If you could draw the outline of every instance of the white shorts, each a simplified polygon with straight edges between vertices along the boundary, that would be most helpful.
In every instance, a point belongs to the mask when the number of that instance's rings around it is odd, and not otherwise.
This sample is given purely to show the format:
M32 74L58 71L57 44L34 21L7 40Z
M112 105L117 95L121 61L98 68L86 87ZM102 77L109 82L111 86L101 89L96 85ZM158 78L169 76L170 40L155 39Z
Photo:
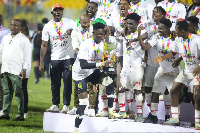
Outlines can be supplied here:
M145 86L148 87L153 87L154 82L154 78L158 70L158 67L154 67L149 65L147 65L145 71L145 81L144 79L145 83Z
M120 75L120 79L122 86L131 90L132 89L141 90L142 84L144 73L144 68L141 66L139 66L133 67L132 66L128 68L123 67Z
M192 81L193 83L192 82L193 85L191 86L195 85L199 85L199 83L200 77L199 79L200 76L199 75L194 77L192 73L187 72L186 73L183 69L175 80L175 82L179 82L182 83L188 87Z
M154 83L153 87L152 92L160 93L164 94L164 93L166 89L167 88L170 93L169 89L170 90L171 89L174 82L174 81L178 75L178 73L164 73L164 71L160 68L158 68L158 70L154 78Z

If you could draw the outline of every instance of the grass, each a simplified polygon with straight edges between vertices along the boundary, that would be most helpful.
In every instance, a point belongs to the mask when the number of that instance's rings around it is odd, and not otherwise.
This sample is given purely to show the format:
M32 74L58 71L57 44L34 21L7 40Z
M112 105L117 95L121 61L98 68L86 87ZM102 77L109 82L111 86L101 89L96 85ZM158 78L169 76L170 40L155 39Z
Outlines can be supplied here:
M38 84L34 84L34 77L33 66L31 72L31 74L28 83L29 104L29 109L28 114L29 118L25 119L25 121L20 122L16 122L12 120L16 117L17 111L17 106L15 96L13 96L13 102L12 100L11 110L10 114L11 118L10 120L0 120L0 132L44 132L43 129L43 115L44 111L52 105L51 98L52 98L51 93L50 80L44 79L46 78L41 78L39 83ZM62 109L62 100L63 84L62 82L61 91L61 96L60 94L61 100L60 109ZM71 107L69 108L72 108L73 104L73 95L72 95Z

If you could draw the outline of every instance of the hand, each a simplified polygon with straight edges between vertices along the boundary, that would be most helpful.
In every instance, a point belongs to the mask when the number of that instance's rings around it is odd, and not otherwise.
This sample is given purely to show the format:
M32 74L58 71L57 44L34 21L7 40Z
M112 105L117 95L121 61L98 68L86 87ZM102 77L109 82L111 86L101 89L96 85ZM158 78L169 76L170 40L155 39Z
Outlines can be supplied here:
M143 60L142 61L146 63L147 63L148 57L144 56Z
M26 77L26 70L23 69L20 73L19 76L22 78L20 79L25 79Z
M138 28L138 34L140 35L142 30L146 29L142 26L144 25L142 23Z
M176 59L172 64L173 69L174 68L178 67L182 59L183 58L180 58Z
M39 69L41 75L45 74L44 73L44 65L42 64L40 64Z
M67 36L68 35L71 35L72 31L72 29L70 29L66 31Z
M154 60L154 63L158 63L162 61L162 57L161 56L157 56Z
M97 87L98 89L98 84L94 85L93 86L93 91L97 93L98 91Z
M194 77L198 75L200 72L200 66L196 67L194 71L192 73Z

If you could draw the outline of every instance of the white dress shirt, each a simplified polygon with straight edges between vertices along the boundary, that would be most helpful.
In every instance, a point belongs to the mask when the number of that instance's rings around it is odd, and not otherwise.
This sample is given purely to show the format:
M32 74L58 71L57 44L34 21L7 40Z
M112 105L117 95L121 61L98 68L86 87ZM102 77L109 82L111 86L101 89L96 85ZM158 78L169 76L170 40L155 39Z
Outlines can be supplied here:
M16 36L12 37L11 34L11 32L3 37L0 47L0 62L2 65L1 72L3 73L7 72L11 74L18 75L19 75L23 68L27 70L30 64L31 53L31 45L29 40L26 36L21 33L18 33Z

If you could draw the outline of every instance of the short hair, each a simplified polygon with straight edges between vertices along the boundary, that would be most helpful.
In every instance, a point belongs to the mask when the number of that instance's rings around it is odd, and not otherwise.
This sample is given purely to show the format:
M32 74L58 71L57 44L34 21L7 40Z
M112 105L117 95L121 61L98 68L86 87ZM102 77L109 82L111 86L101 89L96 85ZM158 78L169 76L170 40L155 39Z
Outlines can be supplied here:
M37 29L40 31L42 31L43 27L44 26L40 23L37 24Z
M98 4L96 2L92 1L90 2L88 2L88 4L91 3L96 5L97 8L98 6Z
M189 24L185 21L180 21L175 25L179 27L177 28L180 30L188 31L188 28Z
M49 18L43 18L42 21L43 24L47 24L49 20L47 19Z
M170 20L165 18L164 18L159 21L159 22L165 25L166 27L171 28L172 24Z
M20 23L20 26L24 26L22 25L22 21L19 19L14 19L12 20L16 21Z
M124 0L127 1L130 6L130 0ZM119 4L117 5L120 5L120 2L123 0L120 0Z
M138 14L134 13L129 13L131 14L128 14L126 18L129 19L133 20L139 23L140 19L140 16Z
M199 22L199 18L198 18L195 16L189 16L191 17L187 18L187 21L191 22L193 24L198 24Z
M165 8L164 10L161 6L157 6L155 7L154 8L154 9L158 9L161 13L161 14L166 15L166 13Z
M98 23L93 24L93 30L104 29L105 27L106 26L102 23L100 22L96 22Z
M22 31L24 31L27 37L28 35L29 37L29 30L28 25L27 27L26 25L22 27Z

